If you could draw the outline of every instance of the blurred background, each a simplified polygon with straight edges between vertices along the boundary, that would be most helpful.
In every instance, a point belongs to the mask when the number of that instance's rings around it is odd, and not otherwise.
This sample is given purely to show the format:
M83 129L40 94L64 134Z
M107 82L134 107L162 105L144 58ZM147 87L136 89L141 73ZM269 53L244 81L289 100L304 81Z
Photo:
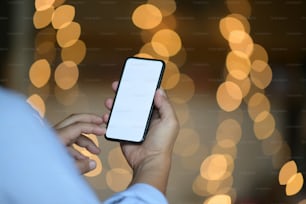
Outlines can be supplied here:
M170 203L182 204L243 203L291 203L306 204L306 196L304 184L306 168L306 129L304 125L306 118L304 96L306 80L306 2L297 0L226 0L222 1L204 0L181 1L165 0L132 1L82 0L41 0L17 1L2 1L0 17L1 29L1 61L0 84L25 95L32 106L53 125L72 113L87 112L101 114L105 113L104 100L114 94L111 90L111 82L119 79L124 60L130 56L163 59L167 65L162 83L175 107L181 127L174 151L172 167L167 196ZM83 149L79 150L98 161L98 168L85 176L102 200L111 195L126 188L133 175L122 155L118 144L93 135L86 135L96 141L102 150L99 156L91 155Z

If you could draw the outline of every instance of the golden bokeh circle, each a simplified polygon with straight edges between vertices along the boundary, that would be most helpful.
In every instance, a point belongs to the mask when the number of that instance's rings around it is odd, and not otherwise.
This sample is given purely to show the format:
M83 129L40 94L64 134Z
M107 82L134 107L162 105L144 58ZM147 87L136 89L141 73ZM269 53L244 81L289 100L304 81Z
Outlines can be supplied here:
M28 96L27 102L38 112L41 117L45 117L44 116L46 112L46 106L44 101L41 97L41 96L37 94L34 94L29 97Z
M239 51L244 53L248 56L250 56L252 54L254 47L253 39L251 38L249 34L244 31L239 31L235 30L235 31L230 32L228 42L229 40L229 43L231 50L235 51Z
M177 66L177 65L170 61L169 60L166 64L166 67L164 72L161 86L166 90L174 88L178 83L180 79L180 72Z
M169 98L174 102L179 104L186 103L194 96L195 92L195 86L194 82L192 78L185 74L181 74L180 77L180 79L177 85L173 88L167 91Z
M276 129L275 129L271 136L262 141L261 146L262 146L262 150L265 155L270 156L274 155L279 151L283 144L283 140L282 136L278 130Z
M51 74L51 69L50 65L47 60L43 59L42 59L34 62L30 68L29 73L29 77L31 82L35 87L40 88L41 88L47 84L50 78Z
M291 196L295 195L300 192L300 191L302 188L304 184L304 179L302 173L298 173L296 174L291 178L290 179L287 184L286 187L286 194L287 196Z
M58 66L55 71L55 81L58 87L59 87L64 90L66 90L72 88L77 82L79 75L79 71L77 66L74 62L70 61L65 61L58 65Z
M92 161L93 159L96 163L96 168L94 170L90 171L85 174L84 175L88 177L95 177L101 174L103 169L103 167L102 163L100 159L97 155L91 154L89 155L85 155L88 156Z
M218 195L214 195L207 199L203 204L230 204L232 203L231 198L229 195L225 194L216 194Z
M244 97L248 95L251 88L251 80L247 77L241 80L239 80L231 75L232 74L228 74L226 78L226 81L230 81L236 84L237 85L238 85L242 92L242 96Z
M252 64L252 69L250 73L250 76L253 83L254 84L259 88L261 89L265 89L271 83L272 79L272 71L269 65L263 61L255 60Z
M255 62L253 61L258 60L268 63L268 54L264 47L263 47L260 45L255 43L253 49L253 51L250 57L251 62Z
M291 160L291 161L286 162L282 167L280 170L279 175L279 182L281 185L285 185L289 182L290 178L291 178L296 174L297 174L298 171L297 166L295 162L296 161Z
M219 29L223 37L227 40L229 40L230 33L234 31L244 31L246 30L245 27L242 22L238 19L233 17L228 16L223 18L222 18L219 23Z
M135 25L140 28L143 29L151 29L159 25L162 21L162 14L159 8L151 4L142 4L135 9L132 15L132 20L134 24Z
M73 22L71 23L65 27L58 30L57 33L56 38L59 45L59 46L63 48L72 46L73 44L77 42L81 34L81 28L79 23Z
M235 110L240 106L242 99L242 92L239 86L236 84L232 82L223 82L218 88L217 93L216 95L218 104L220 108L227 112L230 112Z
M244 53L240 51L233 51L229 52L226 58L226 67L229 73L230 74L235 78L239 80L242 80L246 78L249 74L251 70L251 64L247 55Z
M132 171L123 154L120 147L116 147L109 151L108 158L108 163L111 168L119 168L124 169L130 171Z
M61 57L63 61L72 61L77 64L80 64L83 60L85 58L86 52L86 47L85 43L81 40L78 40L76 43L69 47L66 47L62 49L61 53Z
M106 182L108 186L111 190L115 192L119 192L125 190L128 186L130 182L132 179L132 173L127 170L120 168L113 168L106 173Z
M176 9L176 4L175 0L148 0L147 3L157 6L160 10L163 16L168 16L174 13Z
M275 129L275 120L272 114L268 112L265 111L261 113L255 118L254 123L253 129L256 137L260 140L266 139L271 136Z
M48 26L51 22L53 11L54 13L54 9L55 8L51 7L45 10L35 12L33 18L33 23L35 28L37 29L41 29Z
M53 6L53 5L55 1L56 0L35 0L35 7L37 11L41 11L46 10Z
M198 134L195 130L186 128L180 130L174 147L174 153L178 155L183 157L187 157L191 156L196 153L200 146L200 138Z
M54 12L52 18L52 24L53 28L58 29L64 28L65 27L70 24L73 20L75 16L75 10L74 6L68 5L62 5L64 6L59 6Z
M252 8L250 4L249 0L238 0L240 1L234 0L226 0L225 4L226 2L227 7L231 13L235 13L240 14L248 18L249 17L251 16Z
M240 141L242 134L241 126L236 120L232 119L227 119L220 123L218 127L216 132L216 136L217 142L220 147L226 148L230 148L236 145Z
M148 55L150 57L144 57L147 58L151 58L160 59L166 62L169 60L169 56L161 56L160 54L156 53L156 52L153 48L152 43L147 43L143 45L140 50L139 53L141 53L142 56L144 56Z
M182 43L180 37L175 31L168 29L163 29L161 30L160 30L154 34L151 41L152 43L153 48L155 51L157 53L162 56L173 56L177 54L180 50L182 47ZM166 48L167 52L166 53L164 49L161 49L160 43L161 44Z
M270 102L268 98L267 98L265 94L256 92L250 98L247 105L248 105L248 113L251 119L254 120L255 120L258 115L264 112L268 113L269 111L270 113Z
M226 157L224 155L220 154L213 154L206 158L202 163L200 168L200 172L202 177L208 180L223 180L228 171L227 172L228 166L228 161Z

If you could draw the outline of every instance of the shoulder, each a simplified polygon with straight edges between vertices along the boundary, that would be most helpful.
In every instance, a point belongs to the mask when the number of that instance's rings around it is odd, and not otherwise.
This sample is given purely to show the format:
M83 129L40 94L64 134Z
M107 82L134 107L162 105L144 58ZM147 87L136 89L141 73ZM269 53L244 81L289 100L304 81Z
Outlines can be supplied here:
M42 120L37 112L32 107L27 101L27 99L22 94L3 88L0 87L0 114L1 112L0 119L1 123L0 126L7 127L15 128L19 126L16 124L23 124L23 127L27 126L25 125L34 121L38 121L41 123Z
M0 87L0 106L1 112L7 110L12 110L16 108L28 106L28 105L26 102L26 97L14 91L10 90Z

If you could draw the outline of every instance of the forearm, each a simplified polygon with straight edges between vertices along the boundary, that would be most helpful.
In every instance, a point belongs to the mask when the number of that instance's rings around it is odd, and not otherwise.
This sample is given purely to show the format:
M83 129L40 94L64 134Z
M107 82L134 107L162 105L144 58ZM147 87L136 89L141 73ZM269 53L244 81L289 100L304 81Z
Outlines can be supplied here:
M131 182L131 185L137 183L145 183L151 185L159 190L163 193L164 193L165 195L167 186L169 174L171 166L171 156L167 156L164 155L160 156L156 156L158 157L152 156L147 158L136 167L134 169L134 173L133 178Z

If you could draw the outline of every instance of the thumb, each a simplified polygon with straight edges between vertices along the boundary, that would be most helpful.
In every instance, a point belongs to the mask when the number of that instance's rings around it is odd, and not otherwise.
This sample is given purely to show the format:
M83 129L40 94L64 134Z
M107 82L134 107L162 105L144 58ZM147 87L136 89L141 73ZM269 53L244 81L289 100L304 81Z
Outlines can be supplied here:
M95 169L96 167L96 162L94 160L88 159L83 159L79 160L76 160L76 164L81 173L84 174Z
M159 113L162 119L163 118L176 118L176 115L174 110L171 104L170 103L168 98L164 90L162 89L158 89L156 93L154 102L156 107L157 108Z

